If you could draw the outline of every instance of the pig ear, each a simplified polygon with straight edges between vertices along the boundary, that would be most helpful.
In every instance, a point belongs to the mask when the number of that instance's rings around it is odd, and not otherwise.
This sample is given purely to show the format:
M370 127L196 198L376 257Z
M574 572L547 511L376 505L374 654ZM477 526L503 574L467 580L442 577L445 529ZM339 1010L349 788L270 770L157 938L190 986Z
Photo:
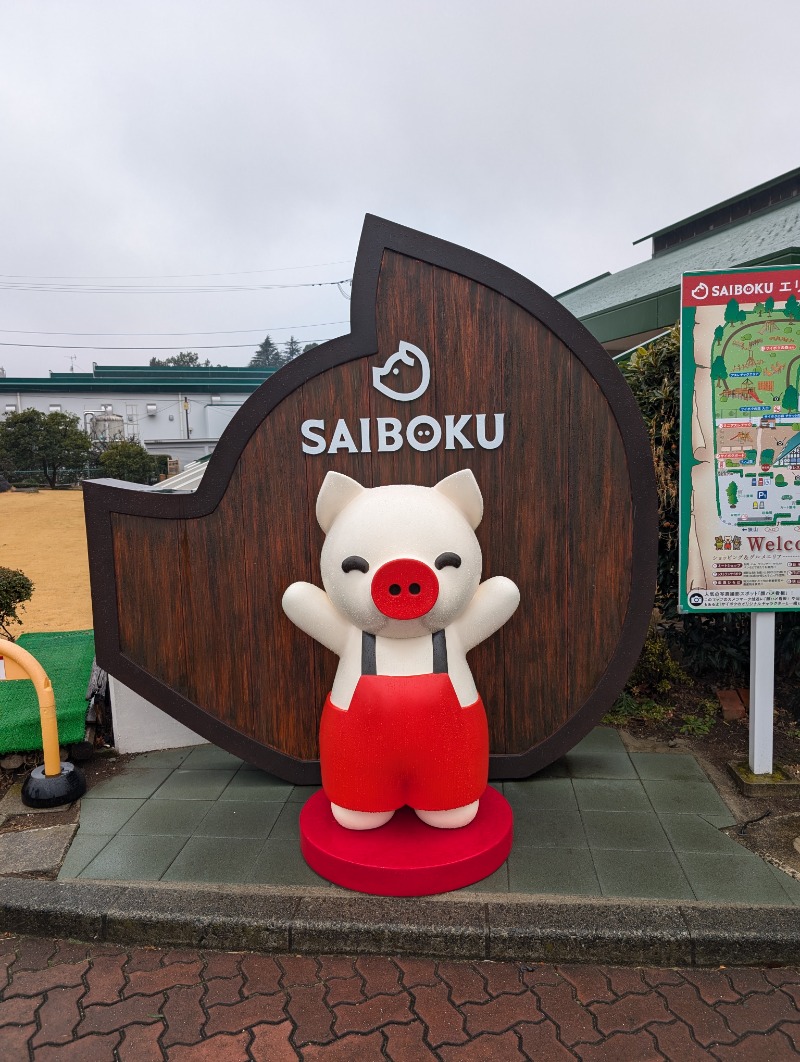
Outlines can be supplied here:
M366 488L348 476L332 471L328 471L318 494L316 505L316 516L323 531L327 534L335 519L346 506Z
M473 530L480 524L483 513L483 500L479 486L471 470L465 469L444 478L432 488L441 493L462 512Z

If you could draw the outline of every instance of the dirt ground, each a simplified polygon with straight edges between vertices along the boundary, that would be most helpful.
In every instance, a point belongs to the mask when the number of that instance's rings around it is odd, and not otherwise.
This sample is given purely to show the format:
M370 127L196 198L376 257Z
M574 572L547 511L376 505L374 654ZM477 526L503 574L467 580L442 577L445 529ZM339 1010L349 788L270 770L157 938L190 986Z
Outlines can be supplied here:
M11 628L15 638L24 633L91 629L93 625L82 492L78 490L43 490L37 493L7 492L0 495L0 566L23 570L34 584L33 597L19 613L24 625Z

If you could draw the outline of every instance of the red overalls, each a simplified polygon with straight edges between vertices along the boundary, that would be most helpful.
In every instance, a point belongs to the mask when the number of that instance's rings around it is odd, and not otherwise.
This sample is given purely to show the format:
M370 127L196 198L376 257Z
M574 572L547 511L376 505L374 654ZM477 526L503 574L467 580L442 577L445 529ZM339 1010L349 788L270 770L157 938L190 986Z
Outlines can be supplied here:
M407 804L417 810L436 811L465 806L480 798L488 782L488 725L482 700L461 708L447 670L445 634L441 631L434 634L434 673L411 676L380 676L375 673L375 640L373 635L362 635L362 672L348 711L336 707L328 696L323 711L320 729L320 752L323 790L330 801L340 807L363 812L392 811Z

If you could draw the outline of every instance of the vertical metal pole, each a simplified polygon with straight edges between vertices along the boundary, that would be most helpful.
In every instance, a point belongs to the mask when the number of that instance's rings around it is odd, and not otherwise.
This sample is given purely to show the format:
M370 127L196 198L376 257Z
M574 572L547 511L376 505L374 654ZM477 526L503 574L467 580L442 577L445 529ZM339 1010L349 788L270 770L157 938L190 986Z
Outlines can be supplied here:
M773 768L774 659L775 655L775 612L754 612L751 616L749 734L749 767L754 774L772 774Z

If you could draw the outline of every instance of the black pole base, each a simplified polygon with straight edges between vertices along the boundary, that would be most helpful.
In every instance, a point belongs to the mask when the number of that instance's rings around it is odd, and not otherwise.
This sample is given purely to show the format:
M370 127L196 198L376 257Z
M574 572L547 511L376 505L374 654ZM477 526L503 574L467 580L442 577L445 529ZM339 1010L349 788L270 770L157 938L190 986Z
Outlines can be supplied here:
M55 807L71 803L82 796L87 788L84 773L70 762L61 762L59 775L47 776L43 765L35 767L22 786L21 800L27 807L42 808Z

